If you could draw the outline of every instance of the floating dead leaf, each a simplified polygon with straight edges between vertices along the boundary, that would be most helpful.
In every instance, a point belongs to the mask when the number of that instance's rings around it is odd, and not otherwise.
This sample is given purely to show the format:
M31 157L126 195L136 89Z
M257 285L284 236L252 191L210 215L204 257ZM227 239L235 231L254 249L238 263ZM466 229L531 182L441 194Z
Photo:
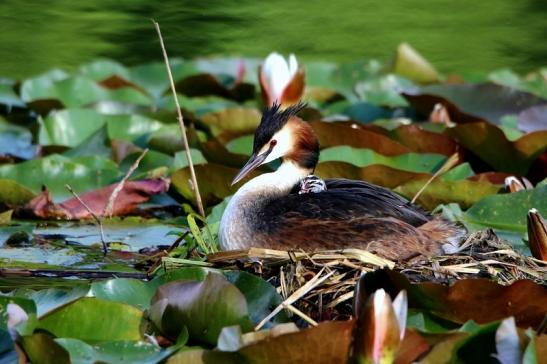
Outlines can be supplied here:
M148 200L150 195L166 192L169 186L169 181L165 179L147 179L149 180L131 181L126 182L123 188L118 195L115 201L112 216L118 216L127 214L135 210L138 205ZM92 217L88 210L75 197L58 204L54 203L48 190L46 189L25 206L34 215L41 218L68 219L88 219ZM96 215L101 216L113 191L118 184L116 183L100 189L79 195L82 200Z

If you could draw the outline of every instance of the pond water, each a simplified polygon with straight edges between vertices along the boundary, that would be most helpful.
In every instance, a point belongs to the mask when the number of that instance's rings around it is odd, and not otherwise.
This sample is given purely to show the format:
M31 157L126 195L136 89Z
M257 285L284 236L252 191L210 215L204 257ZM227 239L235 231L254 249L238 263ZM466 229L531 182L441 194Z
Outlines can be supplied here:
M320 0L301 2L282 0L259 1L171 0L156 1L144 0L123 1L105 0L84 1L62 0L1 0L0 5L0 76L15 78L25 77L56 67L70 69L97 57L110 57L129 64L161 59L158 42L150 19L154 17L160 24L171 56L191 57L222 54L263 57L274 49L284 53L293 52L304 59L343 61L365 58L388 60L397 44L403 41L408 41L442 71L466 73L508 67L523 72L545 65L547 58L547 2L543 0L459 0L420 1L416 0L384 1L380 0Z

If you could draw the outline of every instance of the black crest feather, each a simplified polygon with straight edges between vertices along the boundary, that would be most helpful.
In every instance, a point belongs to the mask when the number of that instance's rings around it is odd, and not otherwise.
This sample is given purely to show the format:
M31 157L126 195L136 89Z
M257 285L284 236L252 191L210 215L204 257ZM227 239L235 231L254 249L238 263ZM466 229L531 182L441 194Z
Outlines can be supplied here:
M264 108L261 121L255 133L253 148L253 153L257 153L273 136L277 132L282 129L289 119L290 117L294 116L308 105L301 102L297 104L290 106L284 110L280 110L281 104L275 103L269 108Z

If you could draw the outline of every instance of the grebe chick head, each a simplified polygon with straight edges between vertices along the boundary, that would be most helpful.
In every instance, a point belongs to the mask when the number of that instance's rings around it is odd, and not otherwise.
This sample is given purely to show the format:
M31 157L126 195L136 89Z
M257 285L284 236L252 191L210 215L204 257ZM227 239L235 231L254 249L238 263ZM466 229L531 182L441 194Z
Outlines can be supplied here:
M306 104L300 103L280 111L280 104L275 104L264 111L259 125L255 132L252 154L250 158L233 180L232 185L238 182L255 169L261 165L282 158L284 163L289 162L295 164L296 166L309 174L313 173L319 157L319 142L313 130L309 124L295 115L304 108Z

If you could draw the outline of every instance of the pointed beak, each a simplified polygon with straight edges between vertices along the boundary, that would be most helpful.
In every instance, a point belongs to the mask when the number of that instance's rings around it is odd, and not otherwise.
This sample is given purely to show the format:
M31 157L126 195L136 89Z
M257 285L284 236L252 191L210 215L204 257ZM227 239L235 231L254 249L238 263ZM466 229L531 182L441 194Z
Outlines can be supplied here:
M234 178L231 184L232 186L240 181L251 172L261 165L264 162L271 151L271 149L259 155L253 154L247 162L242 168L239 172Z

